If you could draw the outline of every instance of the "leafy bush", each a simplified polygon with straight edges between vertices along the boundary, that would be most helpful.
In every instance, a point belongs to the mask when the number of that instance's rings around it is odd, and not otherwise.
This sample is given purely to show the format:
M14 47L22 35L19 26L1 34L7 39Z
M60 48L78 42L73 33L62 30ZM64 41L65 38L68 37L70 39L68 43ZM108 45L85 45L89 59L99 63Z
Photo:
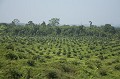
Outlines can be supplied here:
M14 50L14 46L11 44L10 44L6 46L6 49L9 49Z
M99 72L100 75L102 76L106 76L107 75L107 71L105 69L101 69Z
M66 55L66 52L63 52L63 55Z
M78 61L72 61L72 64L77 65L82 64Z
M59 59L60 61L58 62L62 63L65 63L67 61L66 58L61 58Z
M3 61L2 63L0 59L0 70L3 66Z
M22 77L22 73L20 72L19 71L17 68L9 68L5 73L5 78L8 79L20 79Z
M95 60L94 63L97 68L101 68L102 64L100 60Z
M54 70L50 70L47 75L48 79L55 79L59 78L58 73Z
M45 63L46 62L44 58L40 58L39 60L41 63Z
M120 70L120 64L118 64L114 66L114 69L119 70Z
M18 57L21 59L26 59L27 57L22 53L18 53Z
M56 54L59 56L61 53L59 50Z
M35 66L35 61L33 60L28 60L27 63L29 66Z
M31 79L33 77L32 72L32 68L27 68L27 70L26 79Z
M77 56L76 52L75 54L74 52L73 56Z
M44 55L44 53L42 52L40 52L40 55Z
M103 55L99 55L98 58L102 60L104 60L104 56Z
M67 54L67 57L70 58L71 56L71 54Z
M45 54L45 58L50 59L52 58L52 56L46 55Z
M81 56L80 54L79 59L82 60L83 58L82 54Z
M34 60L38 60L42 57L39 55L35 55L31 58Z
M90 58L90 55L85 55L86 58Z
M71 72L72 70L72 68L67 65L63 64L61 65L63 66L61 66L64 72Z
M5 56L7 59L16 60L18 59L18 57L14 52L12 53L13 52L8 52Z
M113 63L119 63L120 61L119 59L116 59L111 62Z

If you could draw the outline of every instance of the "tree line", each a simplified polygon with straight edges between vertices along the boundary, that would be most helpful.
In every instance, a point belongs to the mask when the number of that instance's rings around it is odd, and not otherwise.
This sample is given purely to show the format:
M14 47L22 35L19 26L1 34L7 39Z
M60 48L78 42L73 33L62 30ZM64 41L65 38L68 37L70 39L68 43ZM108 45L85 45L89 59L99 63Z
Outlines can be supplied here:
M58 18L52 18L51 21L50 19L48 24L47 25L44 20L43 23L39 24L37 24L33 23L33 21L29 21L26 25L18 25L19 21L20 22L18 19L14 19L12 22L12 23L9 24L5 23L0 23L0 35L18 36L74 36L78 37L83 36L89 36L104 37L109 37L111 38L116 37L120 39L120 29L119 27L115 27L110 24L106 24L102 26L98 26L92 25L92 23L90 20L90 26L88 27L89 26L79 25L80 26L76 25L73 26L69 25L63 25L59 26L59 23L60 19Z

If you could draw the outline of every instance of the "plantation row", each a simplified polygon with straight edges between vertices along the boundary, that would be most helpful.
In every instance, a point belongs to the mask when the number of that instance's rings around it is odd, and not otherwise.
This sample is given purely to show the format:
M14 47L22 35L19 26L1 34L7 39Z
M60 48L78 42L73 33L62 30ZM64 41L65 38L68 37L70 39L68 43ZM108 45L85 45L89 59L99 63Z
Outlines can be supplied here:
M0 24L0 79L120 79L120 28L114 27L109 24L107 24L98 27L94 25L89 26L91 27L86 27L82 25L80 26L74 26L64 25L60 26L52 25L46 25L44 21L43 23L38 25L33 23L30 21L29 23L24 26L22 25L16 25L13 21L11 24L1 23Z
M119 79L120 77L120 40L114 39L115 38L110 39L106 38L88 36L76 37L48 37L50 36L44 37L28 37L12 36L14 37L8 36L3 36L1 37L0 38L0 74L0 78L3 79L31 79L29 78L36 79L55 79L53 78L62 79L91 79L109 79Z

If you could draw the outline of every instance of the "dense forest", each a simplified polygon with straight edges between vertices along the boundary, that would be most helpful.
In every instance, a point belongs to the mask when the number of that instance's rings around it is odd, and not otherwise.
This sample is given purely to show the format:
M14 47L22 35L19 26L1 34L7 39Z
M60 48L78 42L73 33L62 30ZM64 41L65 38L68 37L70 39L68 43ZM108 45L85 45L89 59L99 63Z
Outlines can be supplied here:
M110 24L106 24L102 26L98 26L90 24L90 26L78 25L59 25L59 20L58 18L54 18L49 21L51 22L47 24L43 21L41 24L36 24L31 21L24 25L20 25L16 23L20 22L16 19L10 23L9 24L5 23L0 23L0 79L120 79L120 27L115 27Z
M113 37L120 38L120 28L114 27L109 24L105 24L104 26L100 26L98 27L94 25L92 25L89 27L85 27L84 25L76 26L75 25L73 26L68 25L56 26L46 25L44 21L41 25L39 25L32 23L24 25L25 26L19 25L9 24L1 23L0 26L1 35L4 36L4 35L7 36L5 35L12 36L71 36L76 37L87 36L102 37Z

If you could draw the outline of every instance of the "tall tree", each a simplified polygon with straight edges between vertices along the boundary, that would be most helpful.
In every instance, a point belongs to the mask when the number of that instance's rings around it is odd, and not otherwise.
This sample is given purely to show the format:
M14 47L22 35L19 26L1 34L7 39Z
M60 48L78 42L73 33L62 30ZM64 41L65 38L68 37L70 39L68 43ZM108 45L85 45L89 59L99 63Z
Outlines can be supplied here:
M14 19L12 22L12 25L17 25L20 21L18 19Z
M44 27L46 26L46 25L45 21L44 20L42 24L40 25Z
M92 21L89 21L90 25L91 27L92 25Z
M112 26L110 25L112 24L105 24L104 29L105 32L108 32L114 34L116 31L114 27Z
M28 24L29 25L34 26L35 24L34 25L33 21L29 21Z
M59 24L60 19L58 18L51 18L53 19L49 20L49 25L52 26L58 26Z

